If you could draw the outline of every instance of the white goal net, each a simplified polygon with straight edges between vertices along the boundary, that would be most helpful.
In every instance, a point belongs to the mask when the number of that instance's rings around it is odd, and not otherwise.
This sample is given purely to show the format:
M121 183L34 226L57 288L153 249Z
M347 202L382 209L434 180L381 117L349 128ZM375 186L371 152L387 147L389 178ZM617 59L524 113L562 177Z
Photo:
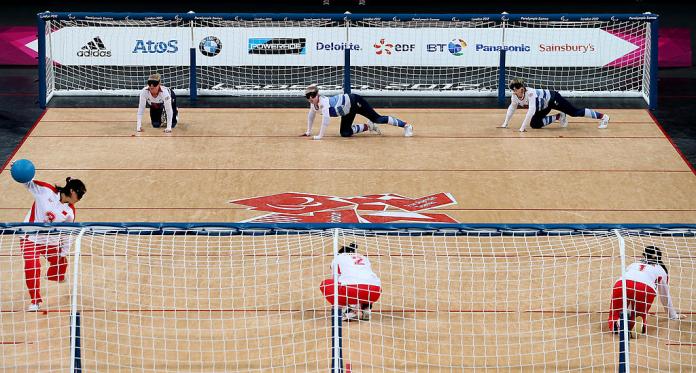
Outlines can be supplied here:
M646 317L646 332L628 340L629 369L642 372L690 371L696 364L696 328L693 321L696 295L696 227L673 230L616 230L491 228L405 229L306 229L232 225L228 226L104 227L40 230L24 226L5 226L0 237L0 322L0 371L85 372L129 371L150 372L326 372L552 371L556 372L617 371L620 337L609 330L608 321L612 290L624 267L640 259L646 245L660 247L669 275L669 288L673 304L684 319L670 320L657 296ZM368 261L381 282L381 296L373 304L368 318L337 322L340 306L331 306L320 289L322 281L340 276L332 263L340 248L352 244ZM31 302L26 282L27 250L21 240L47 234L72 237L65 282L48 281L46 275L51 263L41 256L40 288L43 301L38 312L26 312Z
M505 82L509 77L524 78L534 87L557 90L568 96L600 96L643 97L650 102L656 62L653 58L657 15L605 15L588 17L565 15L516 16L512 15L340 15L164 14L158 16L138 14L93 14L41 13L39 23L41 38L36 47L41 56L40 75L47 101L54 95L116 94L131 95L143 87L147 76L155 71L161 73L165 84L185 94L261 96L301 96L305 86L315 82L327 93L347 90L366 95L407 96L497 96L505 94Z

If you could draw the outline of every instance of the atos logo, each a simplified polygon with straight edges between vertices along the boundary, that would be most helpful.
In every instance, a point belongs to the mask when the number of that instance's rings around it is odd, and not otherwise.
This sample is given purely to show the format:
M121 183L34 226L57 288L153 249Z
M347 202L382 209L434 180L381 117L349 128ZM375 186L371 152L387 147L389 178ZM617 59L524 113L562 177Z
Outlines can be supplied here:
M199 51L205 56L209 57L213 57L217 55L221 52L222 44L218 38L214 36L208 36L201 40L199 44Z
M415 50L415 44L409 44L403 43L395 44L387 42L384 38L381 38L378 43L376 43L372 46L376 49L375 53L378 55L386 54L384 55L391 55L392 51L399 52L411 52Z
M454 39L447 44L443 43L432 43L426 45L426 51L431 53L448 51L451 54L455 56L460 56L464 54L463 50L467 47L467 43L462 39Z
M137 39L132 53L155 53L159 54L168 53L176 53L178 50L178 40L160 41L147 40Z

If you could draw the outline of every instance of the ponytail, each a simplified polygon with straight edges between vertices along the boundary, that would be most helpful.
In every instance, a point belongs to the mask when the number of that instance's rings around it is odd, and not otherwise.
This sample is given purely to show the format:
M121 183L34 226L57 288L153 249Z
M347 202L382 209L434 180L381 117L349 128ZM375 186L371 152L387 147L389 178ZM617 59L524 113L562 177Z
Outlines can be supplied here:
M61 187L57 185L54 185L58 193L62 193L69 196L73 190L80 200L86 192L86 186L82 181L78 179L74 179L70 177L67 177L65 186Z

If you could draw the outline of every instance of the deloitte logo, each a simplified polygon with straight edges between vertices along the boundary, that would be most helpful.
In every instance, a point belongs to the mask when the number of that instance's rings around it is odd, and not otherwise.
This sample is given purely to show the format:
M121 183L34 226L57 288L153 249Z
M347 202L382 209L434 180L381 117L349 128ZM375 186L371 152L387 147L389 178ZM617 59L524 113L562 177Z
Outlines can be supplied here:
M98 36L91 40L77 52L77 57L111 57L111 51L106 48L105 45L99 36Z
M448 50L451 54L455 56L459 56L463 55L463 49L468 46L467 45L466 41L465 41L461 39L454 39L448 43Z
M219 54L221 50L222 46L221 42L217 37L213 36L209 36L201 40L199 44L199 49L201 53L205 56L209 57L213 57Z

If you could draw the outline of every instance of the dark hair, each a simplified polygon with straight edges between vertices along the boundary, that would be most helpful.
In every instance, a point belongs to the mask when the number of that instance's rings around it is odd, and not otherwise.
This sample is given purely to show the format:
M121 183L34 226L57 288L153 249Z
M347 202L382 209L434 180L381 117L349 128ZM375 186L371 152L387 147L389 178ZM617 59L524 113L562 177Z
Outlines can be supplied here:
M338 251L339 254L346 253L355 253L358 247L357 244L353 243L350 243L350 244L346 246L342 246Z
M306 99L313 98L317 96L318 94L318 92L309 92L305 94Z
M649 264L660 264L667 273L667 269L665 265L662 260L662 252L659 247L650 245L651 246L646 246L643 253L644 261Z
M70 177L66 177L66 184L64 187L60 187L56 184L55 187L59 193L65 194L69 196L71 193L71 191L74 191L79 199L83 199L82 198L86 192L86 188L84 183L78 179L73 179Z
M514 79L510 81L509 87L511 90L518 89L525 87L527 87L522 79Z

